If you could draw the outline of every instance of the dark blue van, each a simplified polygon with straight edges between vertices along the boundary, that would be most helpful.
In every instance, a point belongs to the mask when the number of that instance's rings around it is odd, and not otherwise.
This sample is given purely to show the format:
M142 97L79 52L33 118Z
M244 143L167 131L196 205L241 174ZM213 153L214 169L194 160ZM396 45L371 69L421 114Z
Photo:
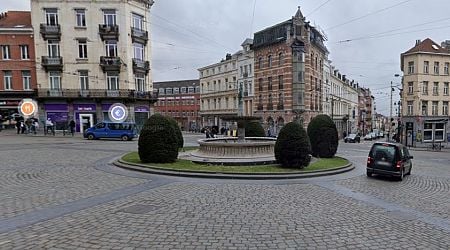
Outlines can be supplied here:
M118 123L108 122L104 121L97 124L93 127L86 129L83 135L85 139L86 138L90 140L104 138L119 138L124 141L129 141L136 137L136 127L135 123Z

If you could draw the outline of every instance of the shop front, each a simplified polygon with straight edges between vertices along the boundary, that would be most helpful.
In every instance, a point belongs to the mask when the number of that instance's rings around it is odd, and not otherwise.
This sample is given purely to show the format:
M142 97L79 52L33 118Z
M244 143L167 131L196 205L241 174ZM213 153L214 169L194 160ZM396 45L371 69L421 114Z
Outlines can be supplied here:
M56 130L66 130L68 126L69 121L69 117L68 104L44 104L45 116L45 117L40 116L40 121L42 126L45 126L45 121L49 119L51 120L54 125Z
M88 128L89 128L95 125L96 121L96 104L73 104L74 119L76 126L76 131L78 132L82 132Z
M135 121L138 132L140 132L143 126L149 117L150 110L148 106L143 106L136 106L134 110L135 117Z
M16 120L20 117L19 113L18 112L18 108L20 101L21 100L0 100L0 129L3 128L14 128Z

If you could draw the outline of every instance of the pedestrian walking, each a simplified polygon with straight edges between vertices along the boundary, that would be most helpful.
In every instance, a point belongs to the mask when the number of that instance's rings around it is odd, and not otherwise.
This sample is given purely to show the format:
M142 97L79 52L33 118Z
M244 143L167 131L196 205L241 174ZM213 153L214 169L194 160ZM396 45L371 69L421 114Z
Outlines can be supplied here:
M70 132L73 138L74 135L75 129L75 127L76 125L74 120L71 120L69 124Z
M20 134L21 126L21 125L20 121L16 121L16 124L15 125L17 130L17 134Z

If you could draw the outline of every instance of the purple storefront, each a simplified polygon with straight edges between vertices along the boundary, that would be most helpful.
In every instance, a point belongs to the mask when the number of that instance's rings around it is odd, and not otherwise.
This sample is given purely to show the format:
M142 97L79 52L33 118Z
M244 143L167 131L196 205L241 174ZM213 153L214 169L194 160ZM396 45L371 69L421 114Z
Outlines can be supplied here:
M56 131L57 130L61 130L66 129L67 126L69 121L68 122L69 117L68 106L67 104L45 104L44 107L46 114L46 120L49 119L52 121L55 126ZM45 125L45 121L42 121L43 125Z
M93 126L96 122L96 104L73 104L73 111L74 115L73 115L76 125L76 131L79 132L83 131L88 128Z

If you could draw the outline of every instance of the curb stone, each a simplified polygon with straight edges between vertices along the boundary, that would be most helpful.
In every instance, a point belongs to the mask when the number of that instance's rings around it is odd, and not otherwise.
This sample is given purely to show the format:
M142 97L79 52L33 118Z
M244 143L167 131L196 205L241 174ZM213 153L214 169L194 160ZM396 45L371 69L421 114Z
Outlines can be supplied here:
M298 179L315 177L331 175L334 175L350 171L355 168L351 162L343 166L336 169L330 170L320 170L312 172L304 173L262 173L252 174L230 173L198 171L191 171L171 170L161 169L154 167L150 167L142 164L130 163L123 161L120 159L113 162L115 166L125 169L153 174L195 178L204 178L227 179L237 179L260 180L292 179Z

